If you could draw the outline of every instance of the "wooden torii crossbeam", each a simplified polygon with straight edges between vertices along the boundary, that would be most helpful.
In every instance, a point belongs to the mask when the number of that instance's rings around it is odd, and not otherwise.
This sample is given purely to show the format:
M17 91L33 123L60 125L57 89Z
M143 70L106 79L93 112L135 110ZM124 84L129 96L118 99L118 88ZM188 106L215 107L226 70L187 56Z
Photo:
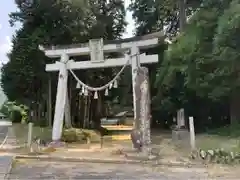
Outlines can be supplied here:
M39 46L39 49L43 51L45 55L51 58L60 58L60 62L58 61L55 63L46 65L46 71L50 72L53 71L59 71L59 75L58 82L56 100L54 118L52 140L55 141L59 141L61 137L63 123L64 113L65 111L65 118L70 119L70 107L68 103L67 89L68 69L82 69L103 68L107 68L121 66L125 65L128 60L127 57L121 58L114 58L104 59L102 55L95 56L100 59L91 59L91 61L83 61L77 62L69 59L70 56L88 55L92 53L91 49L89 44L79 44L77 45L63 46L45 47ZM133 96L134 114L134 118L136 118L136 98L135 91L136 69L142 64L158 63L158 55L149 55L143 54L139 55L140 50L154 47L159 44L159 39L161 42L164 38L163 33L159 32L154 34L145 36L120 40L102 42L102 53L117 52L122 52L130 50L131 57L129 65L131 65L132 69L132 76Z

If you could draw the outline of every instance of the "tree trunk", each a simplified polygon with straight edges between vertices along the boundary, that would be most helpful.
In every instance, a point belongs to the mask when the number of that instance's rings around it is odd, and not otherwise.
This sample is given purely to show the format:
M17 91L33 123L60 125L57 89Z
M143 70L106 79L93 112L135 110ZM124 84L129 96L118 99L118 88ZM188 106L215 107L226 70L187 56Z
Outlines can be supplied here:
M38 121L36 122L40 121L41 117L41 105L42 95L41 91L42 93L41 89L41 88L37 90L37 94L36 109L36 116L35 121Z
M33 115L32 119L33 117L32 121L34 122L35 121L36 123L37 119L37 104L33 111Z
M102 117L104 113L103 110L103 104L102 95L100 91L98 95L97 106L97 110L100 118L101 117Z
M87 126L88 117L88 113L89 105L88 107L89 102L88 104L88 98L89 100L88 96L85 96L84 99L84 117L83 124L83 128L86 128Z
M41 104L40 100L37 104L37 121L40 121L41 119Z
M85 105L84 107L85 102L85 98L84 96L80 96L79 99L79 112L77 118L75 120L77 121L75 122L77 127L81 127L82 128L84 123L84 119L85 115L84 116Z
M232 96L230 102L230 113L231 125L239 124L240 122L240 95L239 93L235 91L236 92L232 93Z
M179 15L180 27L180 32L182 32L185 27L186 23L186 15L185 8L186 10L185 5L185 0L178 0L179 11Z
M93 124L93 127L97 129L98 128L100 127L100 118L98 110L98 103L97 101L99 100L95 99L92 99L90 108L91 116L91 120Z
M87 108L87 128L91 127L90 126L90 109L92 101L92 99L89 95L88 97L88 101Z
M51 88L52 84L51 81L51 77L49 74L48 81L48 95L47 106L48 122L49 127L53 126L52 125L52 86Z

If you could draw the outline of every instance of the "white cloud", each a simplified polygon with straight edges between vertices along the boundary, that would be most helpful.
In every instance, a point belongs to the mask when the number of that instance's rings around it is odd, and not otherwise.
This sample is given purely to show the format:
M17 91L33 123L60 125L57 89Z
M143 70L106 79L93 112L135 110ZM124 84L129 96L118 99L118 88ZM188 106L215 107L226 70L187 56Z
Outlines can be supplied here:
M0 60L1 64L0 65L3 63L6 63L8 60L7 56L6 56L9 51L10 53L10 51L12 47L12 45L11 40L9 36L6 36L4 41L2 42L0 42Z

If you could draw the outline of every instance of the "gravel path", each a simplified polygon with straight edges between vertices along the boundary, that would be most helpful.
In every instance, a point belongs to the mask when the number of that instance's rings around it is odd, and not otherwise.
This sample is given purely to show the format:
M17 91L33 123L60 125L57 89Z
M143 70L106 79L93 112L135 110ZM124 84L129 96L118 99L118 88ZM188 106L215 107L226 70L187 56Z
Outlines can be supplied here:
M5 175L8 171L10 167L12 160L12 156L0 156L0 179L4 179ZM8 132L8 126L0 126L0 143L1 145L4 140Z
M88 163L63 163L36 161L25 161L27 162L16 163L13 168L9 177L10 180L18 179L19 180L36 179L34 180L41 179L48 180L57 179L61 180L62 179L66 180L69 179L73 180L82 179L105 179L103 180L111 179L115 179L124 180L129 179L144 180L148 179L165 180L177 180L200 179L206 179L207 175L204 169L179 169L174 171L170 168L164 169L166 168L155 168L145 167L140 165L120 164L110 164Z

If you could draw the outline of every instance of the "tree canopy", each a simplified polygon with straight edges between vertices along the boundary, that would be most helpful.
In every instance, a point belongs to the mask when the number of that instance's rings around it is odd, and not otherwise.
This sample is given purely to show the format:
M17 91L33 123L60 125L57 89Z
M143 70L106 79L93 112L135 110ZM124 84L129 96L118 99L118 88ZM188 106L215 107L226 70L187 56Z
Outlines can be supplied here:
M46 74L44 70L45 64L54 61L45 57L42 52L38 49L38 45L58 45L85 42L90 38L104 37L106 39L112 39L119 38L124 29L125 24L124 15L125 13L123 3L120 1L111 1L107 3L103 1L90 1L89 4L79 4L74 1L36 0L31 1L25 0L15 0L20 11L10 14L10 22L13 23L19 20L22 24L22 28L17 31L15 37L13 37L13 48L9 55L9 62L2 67L2 82L4 91L10 100L25 101L23 100L37 101L44 94L46 85ZM15 92L17 88L18 93Z
M98 0L82 1L72 0L74 1L61 0L57 1L53 0L16 0L15 2L18 8L17 12L10 13L10 22L12 25L17 22L21 22L22 26L16 33L12 40L13 47L8 56L10 61L2 67L2 76L1 81L3 89L10 101L15 101L20 104L24 104L35 107L36 110L39 105L43 109L46 102L48 85L48 75L45 71L45 64L54 62L57 59L49 59L38 49L39 45L67 45L75 43L87 43L89 39L102 37L111 40L120 38L125 29L125 15L124 2L119 0L105 1ZM95 86L103 83L109 80L114 75L115 69L111 70L106 69L93 72L89 75L88 71L82 72L77 72L85 82ZM53 83L51 87L55 87L57 82L56 75L52 74ZM85 57L74 57L78 60L85 60ZM73 82L70 87L77 86ZM57 93L54 88L53 92Z

